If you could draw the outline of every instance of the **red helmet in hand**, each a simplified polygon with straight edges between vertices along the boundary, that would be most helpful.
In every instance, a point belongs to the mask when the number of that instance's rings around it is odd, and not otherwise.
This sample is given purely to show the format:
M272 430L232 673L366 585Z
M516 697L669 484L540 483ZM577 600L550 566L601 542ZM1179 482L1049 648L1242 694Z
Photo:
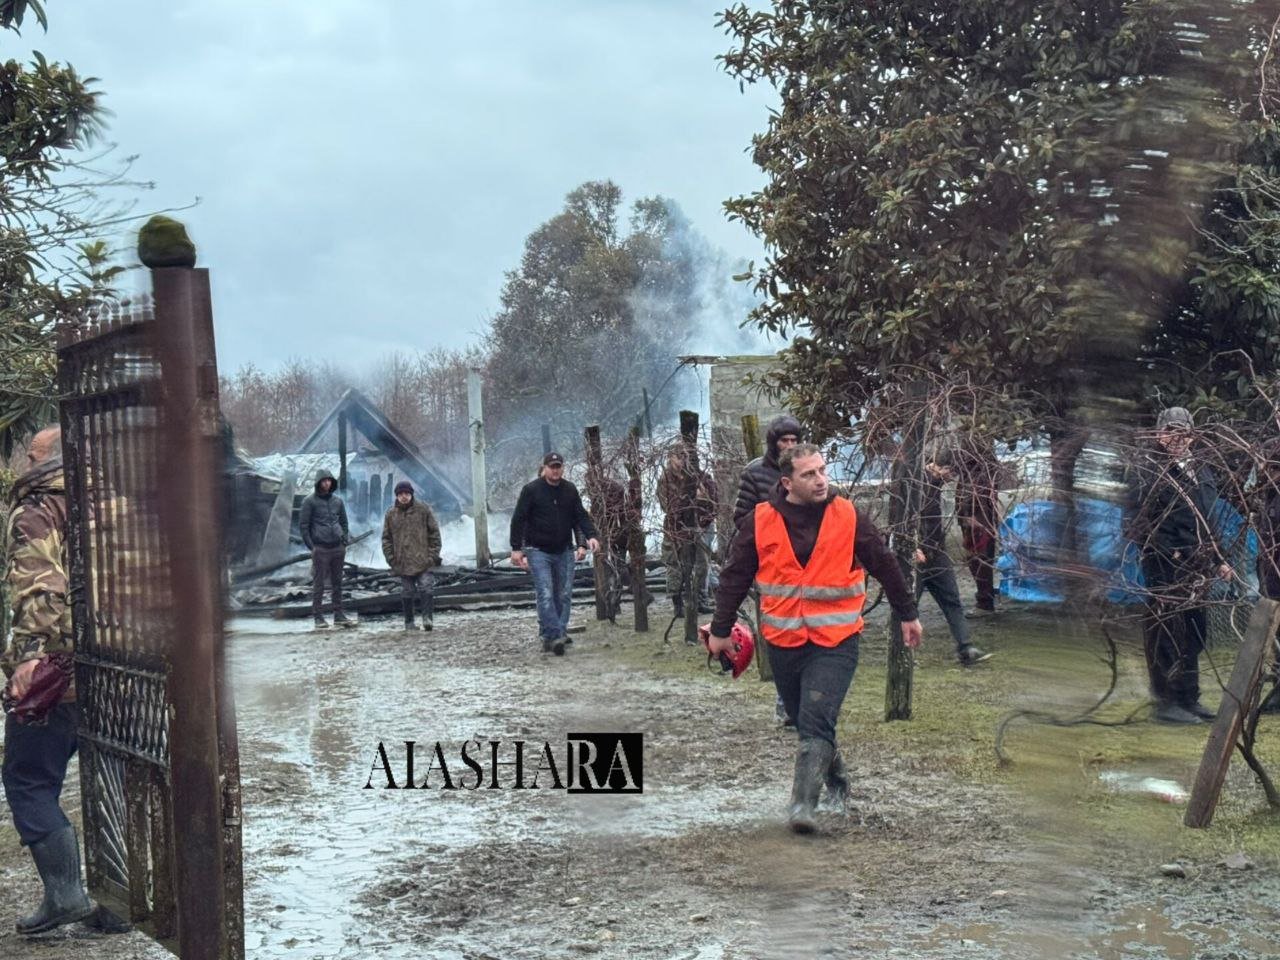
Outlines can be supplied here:
M753 657L755 644L752 633L746 626L739 622L732 629L730 636L733 645L730 651L722 652L718 658L723 671L727 673L731 672L733 679L737 679L749 666ZM715 656L709 649L710 625L701 625L699 629L699 636L704 646L708 651L708 663L710 664Z

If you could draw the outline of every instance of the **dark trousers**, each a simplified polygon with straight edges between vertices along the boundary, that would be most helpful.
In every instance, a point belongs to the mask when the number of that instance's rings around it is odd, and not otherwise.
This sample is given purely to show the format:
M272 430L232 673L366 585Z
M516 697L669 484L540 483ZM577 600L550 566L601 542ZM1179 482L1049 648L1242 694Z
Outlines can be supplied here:
M333 546L324 546L316 545L312 550L313 568L313 581L312 608L313 616L318 617L322 615L323 596L326 582L331 583L334 613L339 614L343 612L342 588L343 584L343 567L345 556L345 547L341 545Z
M19 724L10 716L6 721L2 777L4 790L21 844L30 845L68 826L70 822L58 804L68 764L77 749L76 732L79 714L77 703L61 703L51 711L47 724L39 726Z
M834 647L822 647L811 642L799 647L781 647L770 645L768 651L775 685L789 716L796 718L797 731L801 739L816 738L825 740L835 745L836 725L841 708L856 671L859 653L859 637L854 635Z
M926 589L943 612L958 652L970 643L968 623L965 617L957 580L950 560L944 553L931 558L919 571L916 595L917 602Z
M993 610L995 594L994 583L994 572L996 537L992 531L978 526L965 527L963 535L963 544L967 559L968 568L976 584L976 603L979 608Z
M434 603L434 578L432 573L428 570L412 576L401 576L401 593L406 606L406 616L410 616L420 597L424 617L428 620L433 619Z
M1143 620L1145 653L1153 698L1159 703L1170 703L1185 706L1196 703L1200 696L1198 659L1207 635L1207 614L1205 608L1196 604L1191 571L1184 575L1171 563L1158 557L1143 557L1142 565L1148 596Z

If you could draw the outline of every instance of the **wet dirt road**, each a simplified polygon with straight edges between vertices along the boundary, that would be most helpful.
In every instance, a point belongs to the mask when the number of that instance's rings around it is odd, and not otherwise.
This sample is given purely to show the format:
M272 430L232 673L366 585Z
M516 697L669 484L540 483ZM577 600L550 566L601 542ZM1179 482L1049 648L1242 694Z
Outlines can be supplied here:
M852 815L826 814L822 838L795 838L780 825L790 783L793 736L774 727L767 702L749 694L753 679L732 683L709 676L668 676L624 665L621 647L685 658L687 650L594 623L562 659L545 656L531 636L531 613L443 616L435 634L406 637L387 622L320 634L242 622L232 645L245 771L249 955L256 957L533 957L590 955L663 958L866 957L1163 957L1172 960L1270 956L1280 927L1280 887L1265 875L1205 875L1173 889L1125 870L1099 871L1093 853L1047 832L1021 803L1001 792L963 783L917 762L845 743L855 785ZM416 740L416 775L421 783L434 742L443 741L454 777L474 784L455 752L464 739L561 743L569 731L642 731L646 737L643 795L586 796L541 790L502 790L388 790L376 748L383 741L401 783L405 740ZM1224 909L1264 921L1232 926Z
M1150 860L1089 849L1007 791L962 782L936 766L858 742L855 731L877 719L860 706L843 743L855 786L851 816L825 813L821 838L795 838L780 825L790 783L793 736L773 726L771 703L753 678L738 682L646 669L644 663L694 656L682 646L593 623L562 660L543 655L532 637L532 613L441 616L436 633L405 636L389 621L318 633L294 623L238 621L228 645L239 721L245 808L246 953L249 958L515 958L596 956L626 958L1049 958L1251 960L1280 955L1280 887L1273 869L1198 872L1190 881L1153 877ZM415 777L421 784L436 740L445 744L451 772L460 782L475 782L455 753L464 740L563 744L566 732L637 731L645 734L644 794L586 797L549 789L502 789L387 789L376 746L385 743L397 781L403 781L404 740L417 741ZM167 955L136 937L89 941L75 929L32 945L0 933L0 956L148 958ZM36 889L20 853L0 848L0 908L15 911Z

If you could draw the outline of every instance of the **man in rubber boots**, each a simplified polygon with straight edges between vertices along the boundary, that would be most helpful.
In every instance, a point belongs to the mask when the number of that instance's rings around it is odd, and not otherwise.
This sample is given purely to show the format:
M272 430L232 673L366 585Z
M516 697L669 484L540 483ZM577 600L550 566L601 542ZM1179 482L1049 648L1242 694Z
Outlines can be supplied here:
M12 622L11 640L0 661L8 680L8 693L17 701L27 695L36 666L53 653L73 653L71 614L68 602L65 541L67 512L59 429L53 426L34 435L28 450L29 469L16 481L11 495L12 511L8 520L5 577ZM43 900L33 915L16 920L17 933L30 936L87 918L93 910L81 880L78 838L59 801L67 767L77 748L78 710L73 683L42 725L18 723L12 714L6 720L3 771L4 791L21 843L29 849L44 886Z
M896 557L889 551L874 524L849 501L831 494L823 455L815 445L801 443L781 453L779 488L742 523L719 581L708 649L714 654L729 651L737 610L754 580L761 597L761 633L768 644L776 688L797 725L799 741L788 820L793 832L810 833L816 829L815 811L823 782L838 805L847 799L848 781L835 741L837 718L857 666L866 573L880 581L892 608L901 621L904 644L914 649L923 637L916 606Z
M400 577L405 631L415 630L415 608L419 595L422 602L422 631L433 630L434 580L431 569L441 564L442 538L438 522L430 506L415 498L412 483L402 479L394 488L395 501L385 515L382 537L382 551L391 571Z

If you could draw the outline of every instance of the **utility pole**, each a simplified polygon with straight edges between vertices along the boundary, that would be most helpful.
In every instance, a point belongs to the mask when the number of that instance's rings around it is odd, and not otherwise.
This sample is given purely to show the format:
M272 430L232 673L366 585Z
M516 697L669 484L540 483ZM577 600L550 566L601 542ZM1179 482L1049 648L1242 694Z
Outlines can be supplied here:
M485 446L482 403L481 373L478 368L470 368L467 376L471 453L473 509L477 569L491 566L491 559L487 523Z

